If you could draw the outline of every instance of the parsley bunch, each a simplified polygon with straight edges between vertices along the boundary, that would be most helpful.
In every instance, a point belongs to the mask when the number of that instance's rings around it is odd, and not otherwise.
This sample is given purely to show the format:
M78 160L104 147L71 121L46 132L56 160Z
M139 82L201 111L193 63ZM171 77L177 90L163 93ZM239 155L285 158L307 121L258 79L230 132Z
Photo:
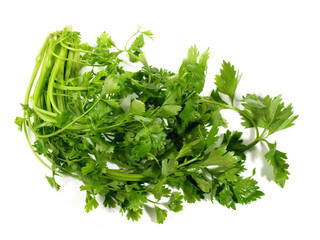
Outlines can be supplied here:
M81 42L79 32L73 31L68 25L65 29L49 34L40 51L26 92L22 117L17 117L15 121L20 130L24 130L27 141L35 155L43 165L52 171L52 176L46 177L53 188L60 190L55 177L63 174L82 180L81 191L86 191L85 208L87 212L98 207L97 195L103 196L103 206L111 208L117 207L130 219L138 221L146 204L154 209L157 223L163 223L167 215L167 211L179 212L183 209L182 202L193 203L208 197L227 207L235 209L237 204L247 204L258 199L263 195L252 176L244 177L246 152L260 142L265 142L270 150L263 156L273 168L275 182L283 188L289 174L286 154L277 150L276 143L270 143L266 138L276 132L292 126L297 116L293 115L292 105L285 106L280 96L274 97L261 97L254 94L247 94L241 99L235 99L235 92L241 76L229 62L223 62L220 74L215 76L216 89L211 92L210 96L200 96L205 82L209 50L201 54L194 45L190 48L177 73L149 65L142 50L146 37L153 38L152 32L139 29L128 41L123 50L118 48L107 33L101 33L94 46ZM227 123L221 114L221 109L229 109L240 113L243 127L255 129L256 137L250 144L244 144L239 131L221 133L221 128L227 128ZM129 57L129 62L142 64L141 69L136 71L125 71L124 56ZM35 142L31 141L28 130L35 136ZM241 101L241 109L235 106L235 101Z

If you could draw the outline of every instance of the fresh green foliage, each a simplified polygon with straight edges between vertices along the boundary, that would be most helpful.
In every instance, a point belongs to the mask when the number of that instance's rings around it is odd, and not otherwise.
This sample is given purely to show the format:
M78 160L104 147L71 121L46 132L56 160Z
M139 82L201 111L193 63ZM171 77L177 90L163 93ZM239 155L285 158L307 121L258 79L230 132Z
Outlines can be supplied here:
M273 168L274 174L274 179L276 183L283 187L285 183L288 178L289 173L287 169L288 169L289 165L285 161L287 158L286 154L277 150L276 149L276 143L272 144L268 142L267 144L269 148L269 150L265 155L265 157Z
M266 129L269 133L269 135L276 132L287 128L293 125L293 123L298 116L293 115L292 105L285 107L280 95L274 98L267 96L263 98L255 95L256 94L247 94L243 99L243 104L246 114L254 121L248 121L248 119L244 119L243 125L246 127L253 127L253 122L259 127Z
M57 190L61 189L56 178L65 175L71 176L83 182L79 190L86 192L85 211L89 212L101 205L110 208L116 207L130 219L135 221L140 219L145 207L153 209L156 222L162 224L170 212L180 212L183 208L183 202L192 203L208 198L217 201L228 208L236 209L236 204L247 204L264 196L253 176L244 177L246 169L245 163L247 151L260 142L266 143L269 149L265 156L266 162L274 169L274 181L283 188L289 174L286 154L276 149L276 143L267 142L268 136L293 125L297 117L293 114L292 105L285 106L280 96L274 97L261 97L254 94L247 94L241 100L236 98L235 92L242 75L228 62L223 61L220 74L215 77L216 89L208 96L200 96L205 83L209 50L201 54L195 46L190 47L177 73L149 65L143 50L146 40L153 37L152 31L138 31L130 37L123 49L117 47L110 35L105 32L98 37L94 46L81 42L80 33L73 31L69 25L63 30L48 35L37 57L35 67L28 86L23 106L23 116L15 119L19 131L24 130L27 141L35 155L41 163L52 171L52 176L46 178L51 186ZM223 109L234 110L240 114L244 128L253 128L256 132L256 138L248 144L244 144L241 132L227 130L228 124L221 114ZM128 57L131 62L141 68L135 72L127 71L123 62L123 57ZM234 106L235 101L242 101L241 109ZM29 131L34 135L35 141L31 143ZM223 101L224 95L230 98Z
M233 68L235 67L229 63L231 62L227 62L223 61L221 70L220 71L220 75L216 75L215 79L215 83L218 91L229 96L232 102L233 103L235 92L241 77L238 72Z

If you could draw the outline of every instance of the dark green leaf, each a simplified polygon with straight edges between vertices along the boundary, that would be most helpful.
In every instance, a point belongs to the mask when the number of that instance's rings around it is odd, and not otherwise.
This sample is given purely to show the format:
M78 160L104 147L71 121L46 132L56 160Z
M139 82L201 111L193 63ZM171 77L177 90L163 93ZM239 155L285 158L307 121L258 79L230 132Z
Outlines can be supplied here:
M162 174L163 176L167 176L170 175L170 174L175 172L176 168L176 167L178 164L178 163L175 158L174 160L173 158L171 159L166 159L162 160Z
M192 178L194 179L197 184L197 185L202 191L206 193L210 192L211 188L211 183L207 182L209 181L205 179L202 175L198 174L192 174Z
M116 206L116 200L110 195L112 194L106 194L104 200L103 205L106 207L111 208L115 208Z
M184 121L186 125L188 125L196 120L200 115L197 110L196 112L195 105L195 104L193 100L188 100L185 104L185 105L183 109L179 115L180 118Z
M217 190L217 193L216 198L220 204L227 207L228 208L236 209L236 208L234 200L234 194L230 186L226 184L223 184L223 186Z
M220 129L216 126L218 125L213 125L215 126L212 126L208 134L206 141L206 146L207 148L211 146L214 146L217 142L219 140L219 136L217 135L219 130Z
M183 182L181 187L183 191L184 195L184 199L189 203L193 203L197 201L199 201L203 198L203 194L200 189L196 186L187 178L185 178L185 179Z
M260 198L264 195L263 192L260 191L258 186L257 185L257 181L256 181L250 177L248 178L242 179L236 183L234 187L233 186L233 191L237 200L238 203L243 204L247 204Z

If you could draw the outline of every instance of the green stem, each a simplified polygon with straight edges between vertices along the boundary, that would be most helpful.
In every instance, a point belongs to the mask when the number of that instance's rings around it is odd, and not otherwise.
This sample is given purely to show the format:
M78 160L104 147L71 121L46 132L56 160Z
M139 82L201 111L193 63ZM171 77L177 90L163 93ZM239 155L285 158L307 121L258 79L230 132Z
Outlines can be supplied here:
M78 48L74 48L67 45L74 45L74 43L62 41L63 42L60 42L61 45L69 50L73 51L74 52L79 52L86 53L94 55L103 55L100 53L94 52Z
M34 105L33 109L35 112L45 114L47 115L55 118L57 115L58 114L42 109L43 108L39 108L35 106Z
M104 174L106 177L110 177L112 179L124 181L145 181L149 179L149 178L141 174L126 173L120 172L118 171L120 170L106 169Z
M53 61L52 56L51 56L49 51L47 51L47 48L52 48L53 43L52 40L53 39L48 38L47 43L45 49L44 48L45 53L44 57L41 62L42 62L42 67L36 84L35 87L33 95L33 106L39 106L40 97L41 97L43 90L44 87L47 81L50 74L50 70L51 70L53 65ZM55 49L55 44L54 47Z
M177 168L180 168L191 163L200 159L200 160L203 158L199 158L200 156L199 154L198 156L192 159L182 163L177 166Z
M61 114L61 111L62 109L58 107L55 99L53 94L54 84L56 77L59 71L61 71L61 65L63 62L63 60L59 59L57 59L54 64L53 68L51 72L48 84L47 93L47 95L54 110L59 114ZM67 54L67 50L66 49L61 47L60 49L59 56L63 57L64 56ZM62 99L58 97L57 96L58 104L59 105L63 104L61 103Z
M240 150L242 151L246 151L250 149L260 142L261 141L266 141L264 136L266 132L266 130L265 128L261 135L260 136L259 130L256 124L251 118L252 117L248 116L246 112L233 106L229 106L229 105L218 102L212 100L208 100L203 98L201 98L201 102L205 102L210 103L221 106L225 108L234 110L238 112L241 116L247 119L251 123L255 130L256 134L256 139L249 144Z
M101 131L116 127L120 126L126 123L133 122L135 122L135 120L132 120L128 121L124 121L117 124L112 125L105 127L98 128L99 131Z
M242 147L241 151L244 151L242 152L246 151L250 149L260 142L260 141L259 137L258 139L255 139L254 141L247 145L243 148Z
M27 130L26 126L26 122L24 122L23 125L25 136L27 140L29 146L34 154L41 163L46 167L51 170L52 170L50 166L45 162L43 160L38 154L33 147L30 140Z
M208 100L202 97L200 97L200 101L198 102L204 102L213 104L224 107L225 108L229 109L236 110L235 108L226 104L211 100Z
M88 90L91 88L89 87L73 86L69 86L61 85L56 83L55 82L53 86L57 89L64 90L75 91L79 91Z
M45 138L54 136L68 129L75 123L82 118L94 108L102 98L102 96L100 96L100 97L88 110L78 117L77 117L72 121L68 124L62 128L56 131L49 134L43 135L39 134L35 132L34 133L37 137L41 138Z
M139 32L140 34L140 29L138 29L137 32L134 33L127 41L125 45L125 51L127 51L127 46L128 44L134 36L136 36Z
M251 122L251 123L254 127L256 132L256 136L258 139L261 135L260 136L258 128L256 124L246 113L246 112L237 108L234 108L234 110L235 110L242 116Z
M36 111L38 117L39 117L46 122L54 123L56 122L55 118L53 118L40 111L35 110L35 113ZM32 131L33 132L34 132L32 126L29 126Z
M246 112L233 106L230 106L226 104L211 100L206 100L208 99L201 98L200 101L203 102L211 103L216 105L221 106L225 108L233 110L238 112L238 113L249 121L250 121L253 126L255 129L256 133L256 137L258 138L260 137L259 130L257 126L253 120L246 114Z
M66 61L70 61L83 65L90 66L103 67L106 65L100 64L91 64L85 61L81 60L69 59L65 57L62 57L58 55L52 51L51 50L51 54L57 58L59 60Z
M147 201L152 203L156 205L156 204L160 204L159 203L154 201L147 198L146 199Z
M37 55L35 67L34 68L27 89L24 102L25 105L28 105L30 97L30 93L36 77L44 57L45 51L50 38L50 35L48 35L44 42L42 47L40 50L39 54ZM50 166L42 160L38 154L36 152L31 143L27 130L26 122L28 122L28 125L31 126L31 123L30 116L27 110L23 110L23 118L28 120L23 122L23 126L25 135L26 138L29 146L34 154L41 163L46 167L51 170L52 170Z
M70 59L73 60L75 55L75 52L74 51L70 51L69 49L68 56L68 61L66 63L65 77L64 82L68 81L70 77L73 65L75 64L74 62L70 61ZM65 47L63 44L62 46L65 48Z

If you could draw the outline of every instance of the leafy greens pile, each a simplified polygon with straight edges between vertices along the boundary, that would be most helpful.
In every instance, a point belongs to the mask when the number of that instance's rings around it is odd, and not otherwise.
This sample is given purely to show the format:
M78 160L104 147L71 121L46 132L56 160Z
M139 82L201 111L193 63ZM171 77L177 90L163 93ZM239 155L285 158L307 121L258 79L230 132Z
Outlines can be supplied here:
M83 181L80 191L86 191L85 208L87 212L98 207L97 195L103 196L103 206L111 208L119 207L120 212L125 213L128 219L137 220L141 217L145 204L154 208L157 223L163 223L167 215L167 211L179 212L183 209L182 202L192 203L207 198L214 200L227 207L235 209L237 204L247 204L258 199L263 195L252 176L244 177L246 152L260 142L265 142L269 149L264 157L273 168L275 182L283 188L289 174L286 154L276 149L276 143L267 142L268 136L293 125L297 116L293 115L292 105L285 106L280 96L274 97L267 96L263 98L254 94L247 94L241 99L235 99L235 92L241 76L229 62L223 62L220 74L215 76L216 89L211 92L210 96L200 96L205 82L209 53L208 49L201 56L195 45L190 48L177 73L149 65L142 50L146 37L153 38L152 32L139 29L128 41L123 50L119 49L108 34L104 32L98 38L94 46L81 42L79 32L72 31L71 25L66 28L48 35L39 53L26 94L23 106L23 117L17 117L15 122L25 133L29 145L40 162L52 171L52 176L45 177L57 191L60 187L56 181L56 175L68 175ZM220 130L227 127L227 123L220 113L224 109L230 109L240 113L243 127L255 129L256 137L250 144L243 144L242 132L226 130L223 134ZM142 66L136 71L125 70L124 55L133 63L138 63ZM235 100L241 102L241 109L235 106ZM35 138L34 143L30 138L29 129Z

